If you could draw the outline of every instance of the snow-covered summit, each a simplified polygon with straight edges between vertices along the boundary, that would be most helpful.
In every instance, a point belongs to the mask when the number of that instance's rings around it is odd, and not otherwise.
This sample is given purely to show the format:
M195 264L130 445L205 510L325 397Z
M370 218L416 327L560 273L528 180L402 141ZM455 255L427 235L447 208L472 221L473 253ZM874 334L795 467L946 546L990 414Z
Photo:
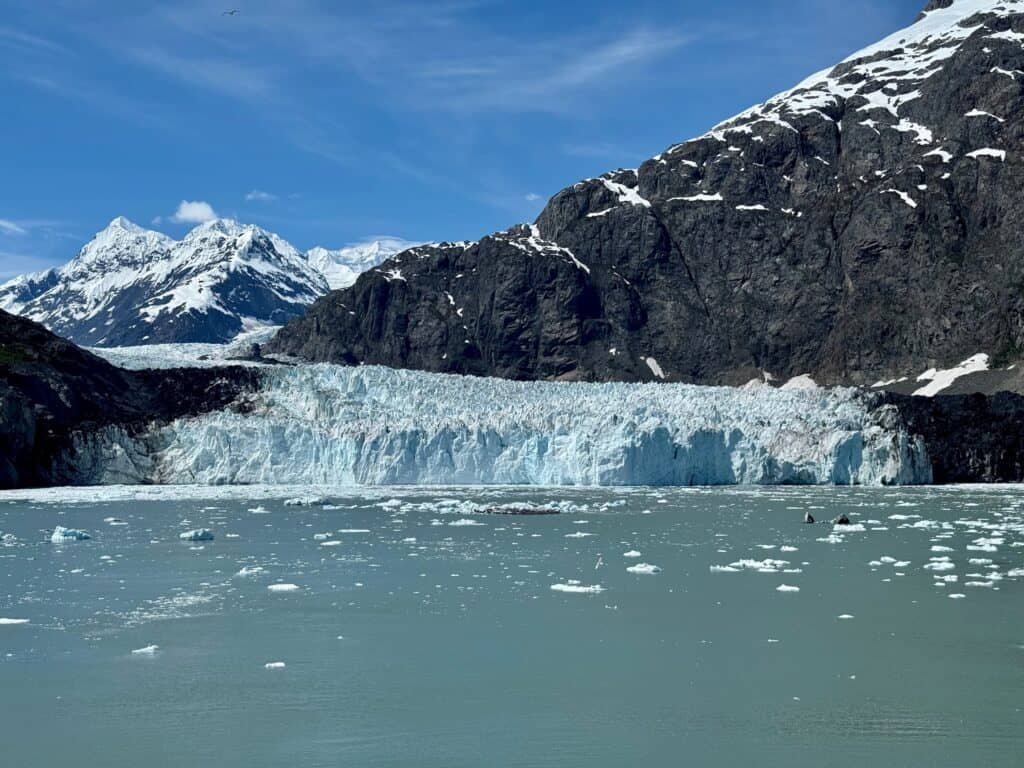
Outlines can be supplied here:
M230 219L216 219L200 224L178 241L118 216L90 240L69 263L59 268L16 278L0 286L0 309L26 316L79 343L92 346L118 346L176 342L225 342L257 327L283 324L329 290L333 280L349 285L362 272L407 245L395 239L370 242L339 251L321 249L305 254L275 233Z
M357 243L336 250L332 250L318 246L307 251L305 255L310 264L323 274L332 290L338 290L352 285L360 274L379 265L389 258L419 244L398 238L382 238L365 242Z
M702 138L713 137L725 142L729 133L751 134L757 123L773 123L795 132L800 128L796 123L802 116L837 120L836 110L841 104L855 100L854 107L864 114L865 123L875 127L878 116L887 126L897 131L913 134L917 144L930 145L934 136L929 128L906 119L900 120L900 107L921 97L920 85L943 69L967 39L985 28L987 22L1024 13L1024 0L954 0L946 7L941 3L931 3L915 23L849 56L837 65L814 74L794 87L719 124ZM994 40L1024 42L1024 34L1008 30L989 35ZM676 145L669 153L685 145Z

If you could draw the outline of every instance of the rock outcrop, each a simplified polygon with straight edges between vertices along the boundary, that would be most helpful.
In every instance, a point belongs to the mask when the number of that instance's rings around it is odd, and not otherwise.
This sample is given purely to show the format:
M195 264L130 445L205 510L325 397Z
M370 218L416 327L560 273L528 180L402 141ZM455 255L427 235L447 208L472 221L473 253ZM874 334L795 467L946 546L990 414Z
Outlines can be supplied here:
M131 371L117 368L28 320L0 311L0 488L40 485L74 484L83 480L76 472L75 446L104 428L115 426L130 434L144 432L150 425L230 406L243 394L259 387L259 372L249 367Z

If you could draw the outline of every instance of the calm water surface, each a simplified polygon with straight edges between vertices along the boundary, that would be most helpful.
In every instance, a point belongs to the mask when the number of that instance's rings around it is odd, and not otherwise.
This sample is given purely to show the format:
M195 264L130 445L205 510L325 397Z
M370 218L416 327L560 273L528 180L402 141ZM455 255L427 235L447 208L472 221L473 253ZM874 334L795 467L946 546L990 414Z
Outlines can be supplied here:
M1021 766L1024 745L1024 490L997 487L945 489L755 489L665 490L414 489L327 491L328 507L285 506L286 491L269 489L105 490L0 494L0 530L17 538L0 549L0 684L0 764L14 766L588 766ZM464 502L562 504L563 515L538 517L464 515ZM93 540L54 546L44 532L57 524L87 529ZM857 529L834 537L831 524L801 525L805 510L824 521L846 511ZM211 528L216 540L199 545L178 541L180 531ZM650 575L626 571L640 562L662 569Z

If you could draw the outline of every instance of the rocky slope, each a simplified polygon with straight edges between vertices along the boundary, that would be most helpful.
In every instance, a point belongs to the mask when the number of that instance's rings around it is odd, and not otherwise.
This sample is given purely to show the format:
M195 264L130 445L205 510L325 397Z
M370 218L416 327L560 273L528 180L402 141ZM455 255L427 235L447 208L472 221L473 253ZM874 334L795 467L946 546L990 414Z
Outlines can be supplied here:
M28 320L0 311L0 488L36 485L72 484L81 480L77 473L76 445L106 427L117 426L127 434L141 433L153 423L224 408L258 386L259 374L250 368L188 369L161 371L128 371L115 367Z
M65 337L83 345L112 347L145 344L193 342L225 342L256 326L279 325L304 312L307 306L331 288L350 284L361 271L376 265L405 245L403 240L375 241L332 252L320 247L304 254L278 236L257 227L222 219L200 225L179 242L119 217L84 246L76 258L60 269L19 277L0 287L0 309L29 317Z
M918 22L699 137L671 147L634 170L620 170L567 187L551 199L535 223L467 242L415 248L366 273L350 289L330 294L280 332L271 350L315 361L364 363L525 379L656 380L736 384L768 373L779 379L810 373L818 382L866 384L953 366L982 351L1000 368L1024 349L1024 187L1020 184L1024 122L1024 3L1019 0L932 2Z

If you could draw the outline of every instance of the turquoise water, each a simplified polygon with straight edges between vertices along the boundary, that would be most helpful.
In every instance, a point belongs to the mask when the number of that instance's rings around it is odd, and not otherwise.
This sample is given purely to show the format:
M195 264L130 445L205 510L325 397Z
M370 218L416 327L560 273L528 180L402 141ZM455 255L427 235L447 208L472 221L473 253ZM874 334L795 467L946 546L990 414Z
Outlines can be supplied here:
M420 489L328 492L328 507L284 506L282 493L266 489L110 490L0 495L0 529L18 538L0 552L0 645L0 763L13 766L621 766L627 765L762 766L1020 766L1024 745L1024 495L1016 487L941 489L756 489L662 490ZM526 517L457 514L459 500L482 503L563 504L563 515ZM801 525L805 510L827 520L844 511L864 529L833 537L831 524ZM87 529L92 540L55 546L44 531L58 525ZM200 545L178 541L178 532L208 526L217 539ZM594 593L554 592L552 585L603 588ZM627 572L639 562L661 567L650 575ZM732 564L761 560L759 570ZM151 655L131 651L158 645ZM285 582L293 591L267 590Z

